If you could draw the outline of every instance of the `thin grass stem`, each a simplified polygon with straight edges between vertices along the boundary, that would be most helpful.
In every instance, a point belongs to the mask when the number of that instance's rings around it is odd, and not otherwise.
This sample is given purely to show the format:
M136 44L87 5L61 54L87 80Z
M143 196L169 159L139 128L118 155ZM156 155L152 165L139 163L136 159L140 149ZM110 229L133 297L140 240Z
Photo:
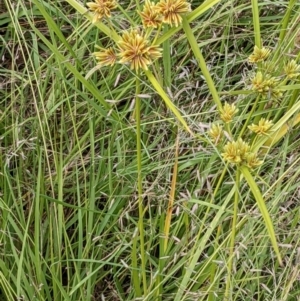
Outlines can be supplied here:
M172 76L171 69L171 52L170 39L168 39L163 42L163 57L164 75L164 84L166 88L170 88L171 86L171 74ZM169 26L166 25L163 30L163 31L165 34L168 30Z
M260 19L259 14L258 1L256 0L251 0L252 13L253 19L254 32L255 44L258 48L261 48L261 41L260 24Z
M137 75L136 80L136 88L135 107L136 127L137 161L137 177L138 199L138 204L139 218L138 223L140 243L141 265L141 270L143 287L144 297L147 293L147 286L146 267L146 263L144 237L144 222L143 224L144 216L143 200L142 177L142 159L141 136L141 117L140 119L141 111L141 100L139 96L141 90L139 77Z
M257 105L259 101L261 98L261 97L259 94L256 98L256 99L246 120L244 123L244 124L240 132L239 133L239 138L241 138L244 134L250 122L250 120L252 117L257 107Z
M227 275L225 292L225 296L224 300L231 300L231 291L230 293L231 285L231 276L234 257L234 251L236 232L237 218L238 206L239 196L240 176L240 172L238 169L236 172L235 186L234 203L234 210L232 222L232 226L230 244L229 251L228 264Z

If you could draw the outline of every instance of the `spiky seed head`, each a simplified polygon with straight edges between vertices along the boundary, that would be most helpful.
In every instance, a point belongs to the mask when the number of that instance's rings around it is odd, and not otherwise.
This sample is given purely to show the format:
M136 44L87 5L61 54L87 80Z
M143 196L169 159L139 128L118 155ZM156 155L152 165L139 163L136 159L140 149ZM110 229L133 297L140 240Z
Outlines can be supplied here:
M148 0L146 0L143 9L143 11L139 13L142 19L143 26L146 28L150 27L157 28L162 22L162 18L160 14L159 10L155 4L155 3Z
M162 22L165 23L169 24L171 26L175 25L175 27L177 27L181 24L182 20L182 15L186 14L190 9L190 5L187 1L183 0L160 0L160 1L157 5L157 7L162 16Z
M269 133L272 126L273 126L273 122L264 118L261 118L256 126L256 124L253 124L247 127L250 129L250 130L258 135L265 135Z
M113 48L111 47L107 49L104 49L100 47L96 47L102 50L101 51L95 52L93 54L97 60L99 65L102 66L112 66L116 63L117 59L117 56Z
M256 153L247 153L245 157L245 162L246 160L245 165L247 166L251 169L257 168L256 167L261 165L264 162L260 160L259 160Z
M279 81L276 78L268 76L263 76L262 72L260 71L259 70L251 80L252 82L252 90L261 94L263 97L267 97L275 99L282 97L282 93L279 88L278 90L279 85Z
M120 60L119 63L124 64L130 64L130 68L135 69L136 73L139 69L148 70L148 65L152 64L153 61L161 56L161 49L156 45L149 45L149 41L145 37L143 33L141 33L137 30L130 30L124 32L121 39L118 43Z
M223 137L224 135L223 127L221 125L217 124L212 124L212 125L208 133L211 138L213 139L213 143L216 145L218 144Z
M224 147L224 153L222 153L223 158L227 161L231 163L238 164L242 163L245 159L246 158L246 154L249 152L250 148L249 144L245 142L240 138L236 141L231 141L227 143Z
M271 50L264 47L260 49L255 44L253 53L249 56L248 61L251 63L257 63L266 60L266 58L270 55L271 51Z
M222 120L226 123L227 123L231 122L234 116L238 111L238 110L234 104L228 104L226 101L220 113L222 114L220 116Z
M288 79L291 79L296 77L299 76L300 72L300 65L295 62L297 61L293 60L290 60L284 67L284 71Z
M111 9L112 11L115 7L116 9L117 4L115 0L94 0L94 2L89 2L86 4L89 8L94 14L94 16L92 22L95 23L102 20L102 18L107 17L108 19L111 15Z

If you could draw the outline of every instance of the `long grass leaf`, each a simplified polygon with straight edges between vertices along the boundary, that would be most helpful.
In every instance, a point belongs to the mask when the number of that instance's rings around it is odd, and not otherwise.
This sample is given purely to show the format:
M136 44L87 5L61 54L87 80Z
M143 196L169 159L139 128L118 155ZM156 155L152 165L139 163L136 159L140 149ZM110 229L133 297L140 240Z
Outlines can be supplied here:
M243 166L239 168L241 172L245 178L254 196L260 211L264 219L266 228L268 232L272 245L277 256L278 261L281 266L282 264L282 259L280 254L274 229L272 221L267 209L265 202L256 183L251 174L248 168L244 166Z

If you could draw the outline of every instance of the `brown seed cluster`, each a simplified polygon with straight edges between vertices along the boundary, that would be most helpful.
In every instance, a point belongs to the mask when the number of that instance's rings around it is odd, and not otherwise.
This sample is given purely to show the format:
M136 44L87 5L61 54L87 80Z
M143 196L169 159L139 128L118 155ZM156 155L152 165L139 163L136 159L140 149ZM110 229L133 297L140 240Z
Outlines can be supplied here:
M142 11L139 12L144 30L131 29L124 31L120 40L116 43L116 47L111 47L106 49L99 47L99 51L94 52L94 55L100 66L112 66L116 63L128 65L137 72L141 69L144 70L148 70L148 66L155 60L161 56L162 49L157 45L149 40L149 35L148 28L156 28L160 29L162 24L166 23L172 26L179 26L182 21L182 16L190 10L190 4L184 0L161 0L157 3L146 0ZM114 0L94 0L94 2L88 2L87 5L94 14L93 23L100 21L104 18L108 18L111 17L111 10L117 7L117 2Z
M93 23L97 23L95 22L100 21L105 17L107 17L107 18L111 17L111 10L113 10L117 5L116 1L112 0L94 0L94 2L89 2L86 4L94 14L93 21Z

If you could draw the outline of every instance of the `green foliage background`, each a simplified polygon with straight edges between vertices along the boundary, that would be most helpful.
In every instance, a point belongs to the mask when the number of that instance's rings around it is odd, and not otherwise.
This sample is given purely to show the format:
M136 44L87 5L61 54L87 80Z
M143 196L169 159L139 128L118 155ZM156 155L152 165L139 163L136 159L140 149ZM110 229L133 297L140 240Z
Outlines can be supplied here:
M137 155L135 106L136 76L122 65L98 69L92 54L95 44L110 46L109 27L91 25L91 17L79 1L5 0L0 5L0 274L1 300L75 300L170 300L180 301L203 300L223 300L229 287L228 300L297 300L300 292L299 281L299 131L298 127L299 77L285 89L283 98L251 110L257 96L249 92L254 69L247 62L259 33L264 46L272 49L271 63L280 74L287 59L299 59L300 38L299 23L300 4L296 1L192 1L191 31L202 54L220 101L235 102L239 109L231 130L237 137L246 122L252 123L255 118L268 116L276 123L279 139L261 140L260 145L268 146L262 154L264 163L252 173L272 220L283 264L279 265L263 218L247 182L241 177L238 190L235 170L223 163L220 149L214 146L207 134L210 124L221 119L209 85L190 47L187 31L171 29L164 39L170 42L170 69L165 69L162 58L155 63L156 76L170 99L195 135L191 135L182 127L145 75L140 75L141 152ZM119 3L124 12L114 13L111 26L124 30L138 21L135 1L124 1ZM239 198L233 250L230 245L234 212L234 194ZM139 159L141 163L142 196L137 190ZM171 217L169 237L164 236L167 216ZM168 77L172 85L165 87L163 77ZM170 212L167 205L174 195L174 202ZM145 241L140 241L141 224Z

